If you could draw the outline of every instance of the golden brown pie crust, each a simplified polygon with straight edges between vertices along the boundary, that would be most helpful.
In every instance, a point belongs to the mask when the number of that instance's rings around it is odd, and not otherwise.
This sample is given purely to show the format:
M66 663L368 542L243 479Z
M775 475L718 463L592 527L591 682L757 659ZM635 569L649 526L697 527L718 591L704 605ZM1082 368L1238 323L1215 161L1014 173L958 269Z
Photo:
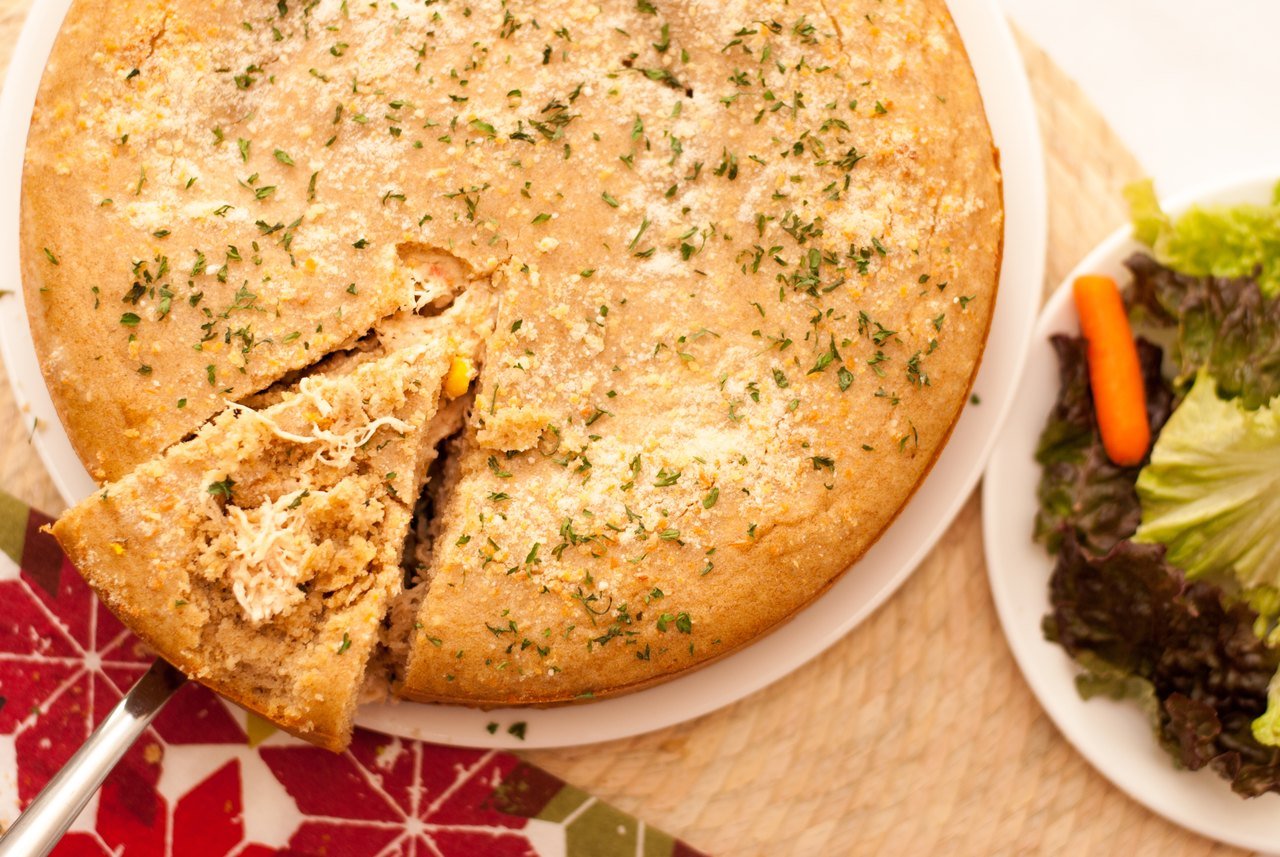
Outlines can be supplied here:
M206 4L125 0L76 0L51 58L34 116L23 189L23 286L45 375L70 438L96 477L115 479L160 453L224 407L311 363L424 297L423 259L444 257L493 319L471 413L437 502L434 542L415 621L392 630L411 638L397 691L413 699L485 705L551 704L633 690L709 662L761 636L817 597L879 537L924 479L967 401L994 311L1003 226L999 167L974 76L943 0L510 2Z

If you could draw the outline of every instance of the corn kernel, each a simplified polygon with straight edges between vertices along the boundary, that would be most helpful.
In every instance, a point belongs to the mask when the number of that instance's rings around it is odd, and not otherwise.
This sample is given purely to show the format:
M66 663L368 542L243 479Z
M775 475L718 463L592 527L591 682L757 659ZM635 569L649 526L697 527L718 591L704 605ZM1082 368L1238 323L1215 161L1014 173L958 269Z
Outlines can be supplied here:
M443 385L443 392L447 398L453 399L465 394L474 375L474 368L471 359L458 355L453 357Z

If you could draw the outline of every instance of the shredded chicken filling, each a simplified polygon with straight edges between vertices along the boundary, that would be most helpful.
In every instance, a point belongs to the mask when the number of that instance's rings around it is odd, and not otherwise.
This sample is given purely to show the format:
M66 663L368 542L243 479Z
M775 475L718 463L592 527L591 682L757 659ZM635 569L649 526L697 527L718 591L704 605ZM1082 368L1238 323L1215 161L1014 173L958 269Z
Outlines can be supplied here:
M247 510L233 505L226 506L225 515L234 544L227 557L227 574L233 595L251 622L259 624L292 609L306 597L302 587L315 573L307 567L316 549L305 530L304 516L298 512L304 495L308 493L304 488ZM349 466L357 453L383 426L403 434L414 429L411 424L392 416L382 416L341 434L311 423L311 435L302 435L282 429L271 417L242 405L227 403L236 414L257 420L280 439L303 445L320 444L313 454L313 460L340 469ZM303 379L298 389L323 419L331 414L334 407L314 390L308 379Z
M301 585L309 578L307 566L315 547L302 530L302 517L296 513L305 491L297 491L249 510L227 506L227 517L235 543L227 559L227 568L233 594L250 620L257 624L272 618L295 606L306 597Z
M238 415L244 415L254 418L269 428L274 435L285 440L303 445L318 443L323 445L312 454L314 460L335 468L345 468L350 464L358 450L370 441L380 428L387 427L402 434L414 429L411 424L392 416L384 416L340 434L311 423L312 435L302 435L284 430L273 420L260 412L239 404L228 402L228 406ZM300 394L310 399L321 417L328 416L333 406L309 389L308 379L303 379L299 387Z

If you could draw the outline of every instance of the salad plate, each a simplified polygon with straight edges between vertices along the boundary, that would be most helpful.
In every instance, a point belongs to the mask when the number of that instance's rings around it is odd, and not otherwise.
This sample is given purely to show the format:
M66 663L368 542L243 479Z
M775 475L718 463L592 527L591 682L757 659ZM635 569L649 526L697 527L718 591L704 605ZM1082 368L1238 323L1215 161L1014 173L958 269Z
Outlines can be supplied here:
M1100 696L1087 701L1078 694L1075 679L1083 671L1060 646L1045 639L1041 622L1050 609L1048 583L1055 562L1043 545L1033 540L1041 469L1035 458L1037 444L1059 389L1058 361L1049 338L1055 334L1080 335L1070 284L1081 274L1107 274L1122 286L1132 278L1122 262L1133 253L1147 250L1126 226L1101 244L1081 262L1049 299L1037 323L1016 397L1019 406L1010 414L987 468L983 485L984 540L992 595L1009 645L1028 684L1061 732L1097 770L1137 801L1175 823L1206 836L1241 847L1272 853L1280 849L1280 795L1269 793L1246 801L1232 792L1229 784L1207 768L1197 771L1180 770L1153 736L1149 718L1132 700L1114 700ZM1173 219L1193 205L1271 204L1280 169L1223 182L1166 202L1164 208Z
M364 707L357 722L362 726L401 736L459 745L528 748L573 745L618 739L682 722L732 703L794 671L847 634L896 591L937 542L976 485L1002 420L1012 407L1016 380L1038 306L1046 243L1044 166L1029 85L1014 42L995 0L950 0L949 5L975 71L1003 169L1006 217L1000 291L983 365L973 387L980 404L967 407L928 479L875 547L824 595L782 627L727 658L690 675L626 696L585 705L542 710L512 709L490 710L390 702ZM43 67L71 0L36 0L12 60L0 106L0 122L13 131L0 138L0 287L10 294L0 294L0 349L35 447L65 500L73 504L96 487L73 452L43 384L18 290L18 211L23 156L29 119Z

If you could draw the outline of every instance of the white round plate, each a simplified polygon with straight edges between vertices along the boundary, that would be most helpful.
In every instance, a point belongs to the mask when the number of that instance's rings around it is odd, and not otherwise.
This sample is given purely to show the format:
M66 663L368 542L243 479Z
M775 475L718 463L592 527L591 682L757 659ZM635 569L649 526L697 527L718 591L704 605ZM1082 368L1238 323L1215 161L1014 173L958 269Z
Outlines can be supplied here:
M1098 770L1129 795L1175 823L1209 837L1245 848L1273 852L1280 847L1280 795L1270 794L1247 801L1236 796L1225 781L1209 770L1194 772L1175 769L1172 759L1158 746L1144 714L1133 704L1105 699L1081 700L1073 684L1078 668L1061 648L1043 639L1040 620L1049 610L1047 586L1054 562L1032 536L1040 470L1033 457L1036 445L1059 389L1057 360L1048 338L1058 332L1078 335L1079 329L1069 284L1080 274L1097 273L1113 276L1122 286L1130 279L1122 261L1143 246L1134 241L1127 227L1114 234L1087 256L1050 298L1037 324L1016 399L1018 405L1006 421L983 481L984 543L993 597L1010 647L1030 687L1063 734ZM1265 175L1228 182L1174 199L1165 209L1175 214L1194 204L1269 203L1280 169Z
M436 742L476 746L533 748L591 743L630 736L694 718L742 698L798 668L851 630L901 585L943 533L978 480L1000 424L1009 409L1038 304L1046 241L1046 208L1043 163L1033 103L1022 63L995 0L951 0L950 7L976 72L1003 168L1006 211L1003 268L992 331L975 390L982 404L968 407L925 484L886 534L851 573L845 575L824 596L785 625L754 644L691 675L620 698L555 709L508 709L493 711L395 702L363 707L358 723L377 730ZM20 293L18 263L19 190L26 133L42 70L70 0L36 0L15 52L0 105L0 127L7 129L0 141L0 264L6 288ZM36 422L33 443L65 499L72 503L95 489L62 430L39 371L20 294L0 297L0 348L25 417ZM516 721L527 724L523 741L506 731Z

